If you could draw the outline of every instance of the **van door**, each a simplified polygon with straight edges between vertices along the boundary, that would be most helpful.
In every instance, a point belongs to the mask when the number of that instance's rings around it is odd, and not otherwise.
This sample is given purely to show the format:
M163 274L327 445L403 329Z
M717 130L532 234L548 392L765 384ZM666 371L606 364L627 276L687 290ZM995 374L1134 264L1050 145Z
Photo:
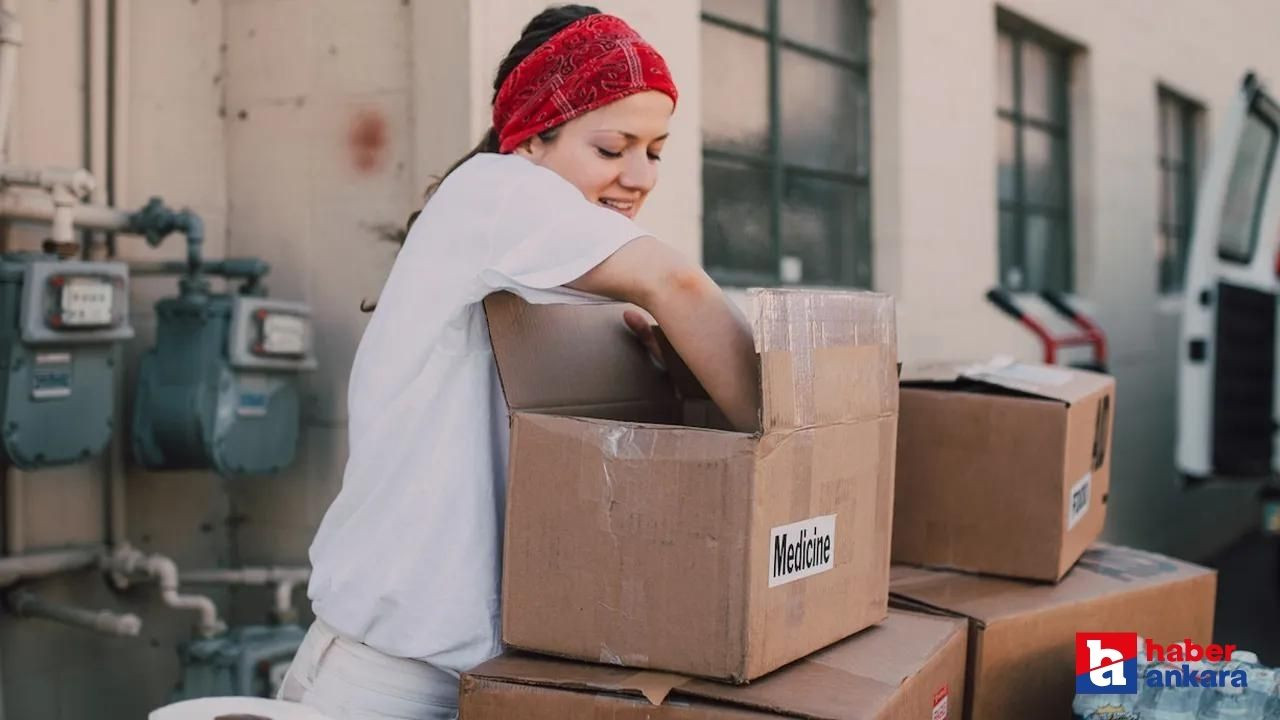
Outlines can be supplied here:
M1280 139L1280 109L1251 74L1247 76L1213 146L1200 189L1188 262L1180 344L1177 464L1180 472L1189 479L1245 479L1267 477L1280 470L1280 439L1276 431L1280 408L1276 378L1280 373L1277 324L1280 283L1277 252L1280 247L1280 164L1276 160Z

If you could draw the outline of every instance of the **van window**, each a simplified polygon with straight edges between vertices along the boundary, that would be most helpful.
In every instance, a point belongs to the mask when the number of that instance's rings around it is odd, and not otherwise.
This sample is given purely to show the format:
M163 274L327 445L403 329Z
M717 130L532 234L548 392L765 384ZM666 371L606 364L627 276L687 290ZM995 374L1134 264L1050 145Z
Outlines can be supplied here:
M1247 264L1252 260L1257 244L1259 218L1263 203L1263 192L1274 161L1278 132L1276 124L1255 110L1248 115L1235 155L1224 201L1218 245L1219 256L1223 259Z

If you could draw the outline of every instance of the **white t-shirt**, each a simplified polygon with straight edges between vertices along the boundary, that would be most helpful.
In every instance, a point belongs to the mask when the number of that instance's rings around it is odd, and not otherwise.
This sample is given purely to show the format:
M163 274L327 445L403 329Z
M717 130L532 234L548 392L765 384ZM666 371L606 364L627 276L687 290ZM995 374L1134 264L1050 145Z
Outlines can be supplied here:
M501 562L509 425L482 306L483 297L497 290L511 290L531 302L581 302L599 299L561 286L582 276L632 239L648 234L624 215L592 203L560 175L515 155L479 154L450 174L419 216L397 258L356 353L349 386L349 455L341 490L324 517L310 550L313 571L308 592L316 614L340 633L390 655L419 659L456 674L501 652L499 615Z

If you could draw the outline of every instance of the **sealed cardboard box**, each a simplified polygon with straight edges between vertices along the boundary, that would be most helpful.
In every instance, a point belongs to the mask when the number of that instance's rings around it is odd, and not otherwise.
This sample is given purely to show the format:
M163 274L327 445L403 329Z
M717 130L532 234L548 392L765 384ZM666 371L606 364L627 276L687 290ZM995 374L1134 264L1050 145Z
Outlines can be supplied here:
M623 325L621 305L531 305L504 293L485 300L489 327L502 384L512 415L503 581L503 640L510 646L593 662L663 670L740 682L753 679L882 620L886 613L897 404L895 314L890 297L868 293L769 290L753 292L751 321L761 369L761 429L754 434L716 428L715 416L678 394L669 375L657 369Z
M1075 633L1080 632L1134 632L1163 644L1190 639L1203 645L1211 640L1215 602L1216 571L1152 553L1099 543L1086 551L1073 569L1056 585L894 565L891 583L893 605L969 618L970 627L966 717L976 720L1021 720L1034 717L1067 717L1075 691Z
M893 610L882 623L748 685L738 686L650 671L640 671L525 655L509 655L496 658L462 676L459 718L463 720L596 718L602 720L721 720L776 717L827 720L958 720L963 705L966 635L964 621Z
M1102 531L1109 483L1111 431L1115 402L1115 382L1110 376L1078 370L1021 363L995 362L968 366L943 364L903 368L892 554L894 562L1051 581L1057 581Z

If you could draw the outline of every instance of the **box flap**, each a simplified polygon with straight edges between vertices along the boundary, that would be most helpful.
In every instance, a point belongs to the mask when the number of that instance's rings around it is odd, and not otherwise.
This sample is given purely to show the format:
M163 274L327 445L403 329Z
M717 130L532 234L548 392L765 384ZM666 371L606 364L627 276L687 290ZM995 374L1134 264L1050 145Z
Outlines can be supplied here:
M964 622L901 611L892 611L884 622L781 669L748 685L735 685L668 674L567 661L538 656L508 653L473 669L467 675L508 682L645 697L660 706L668 695L695 698L794 717L824 720L852 720L875 717L907 680L919 672L942 647L965 630Z
M1108 375L1068 367L1019 362L1007 357L998 357L984 362L945 362L904 365L901 374L901 385L906 386L953 386L959 390L972 387L972 383L1032 396L1061 401L1070 404L1100 391L1114 383L1114 379Z
M761 355L762 428L765 432L859 420L897 412L897 353L895 307L891 296L867 292L796 290L792 289L754 289L750 291L752 307L751 319L756 350Z
M890 594L912 605L970 617L985 624L1031 612L1035 612L1206 575L1215 572L1206 568L1150 552L1097 542L1085 552L1075 566L1056 585L897 565L891 567Z
M669 381L625 325L622 312L630 306L620 303L532 305L509 292L490 294L484 302L490 336L506 400L510 410L545 411L561 409L591 416L593 409L609 409L605 416L623 418L631 416L647 419L675 415L675 394Z

